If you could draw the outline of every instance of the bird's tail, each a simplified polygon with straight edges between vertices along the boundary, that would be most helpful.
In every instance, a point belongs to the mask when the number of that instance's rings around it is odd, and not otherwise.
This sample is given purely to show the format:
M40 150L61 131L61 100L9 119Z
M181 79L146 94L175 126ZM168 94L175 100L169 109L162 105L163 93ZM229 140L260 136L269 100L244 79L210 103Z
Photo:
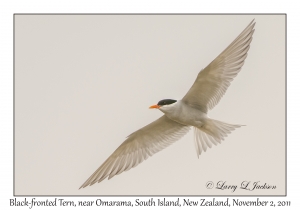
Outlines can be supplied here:
M222 141L220 140L225 140L223 139L234 130L237 128L241 127L243 125L236 125L225 123L220 121L207 118L204 122L203 126L195 128L195 145L198 157L201 153L202 151L206 151L207 147L211 148L212 144L216 145Z

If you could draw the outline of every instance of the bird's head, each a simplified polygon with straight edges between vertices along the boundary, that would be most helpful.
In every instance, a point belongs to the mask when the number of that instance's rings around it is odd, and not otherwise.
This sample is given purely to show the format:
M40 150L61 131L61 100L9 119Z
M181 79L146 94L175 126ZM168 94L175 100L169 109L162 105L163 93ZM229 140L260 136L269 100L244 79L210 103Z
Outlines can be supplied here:
M162 111L163 112L165 112L172 109L177 102L177 100L171 99L164 99L162 100L161 100L156 104L149 107L151 109L158 109Z

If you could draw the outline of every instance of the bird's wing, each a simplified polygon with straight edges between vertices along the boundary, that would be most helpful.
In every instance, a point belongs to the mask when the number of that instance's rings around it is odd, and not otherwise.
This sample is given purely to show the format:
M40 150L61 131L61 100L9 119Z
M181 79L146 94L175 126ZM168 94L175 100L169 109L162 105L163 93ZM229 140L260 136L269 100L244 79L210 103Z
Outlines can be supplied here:
M252 21L231 44L217 57L210 63L207 67L200 71L194 83L182 100L191 106L195 107L206 113L215 106L219 102L221 98L225 93L231 82L241 69L247 56L247 52L248 52L254 31L255 23L253 19Z
M170 145L174 142L178 140L188 132L190 127L178 123L168 118L164 115L155 121L129 135L125 141L118 147L98 169L93 173L79 189L91 185L95 184L96 182L100 182L106 178L110 179L112 177L130 169L141 163L149 157Z

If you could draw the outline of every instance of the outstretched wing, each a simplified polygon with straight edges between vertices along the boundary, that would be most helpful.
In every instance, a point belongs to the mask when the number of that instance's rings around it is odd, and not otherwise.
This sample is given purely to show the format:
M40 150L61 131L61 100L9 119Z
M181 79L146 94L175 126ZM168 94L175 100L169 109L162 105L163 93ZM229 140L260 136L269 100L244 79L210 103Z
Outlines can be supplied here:
M108 177L108 179L112 178L112 177L130 169L141 163L149 157L170 145L174 142L178 140L188 132L190 127L183 125L171 120L164 115L155 121L129 135L127 138L109 157L86 181L79 189L87 186L92 185L103 180Z
M207 113L208 110L213 108L220 100L225 93L231 82L241 69L247 56L247 52L248 52L254 31L255 23L253 19L252 21L231 44L217 57L204 69L200 71L194 83L182 100L188 104L199 109L204 112Z

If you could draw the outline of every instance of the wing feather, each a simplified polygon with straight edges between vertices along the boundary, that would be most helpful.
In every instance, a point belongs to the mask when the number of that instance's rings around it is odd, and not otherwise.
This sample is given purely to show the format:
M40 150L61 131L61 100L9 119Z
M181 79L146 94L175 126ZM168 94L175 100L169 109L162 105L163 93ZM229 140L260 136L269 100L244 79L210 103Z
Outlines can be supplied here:
M217 105L220 100L230 85L230 83L237 75L241 69L247 56L248 50L250 49L250 45L254 31L255 22L253 20L241 33L225 50L210 63L207 67L200 71L194 83L182 100L188 104L192 106L197 108L206 113L216 105Z
M109 157L84 183L79 189L100 182L106 178L110 179L115 176L136 166L154 154L167 147L173 143L178 140L189 131L190 127L183 125L171 120L164 115L155 121L135 132L128 136L126 140L112 153Z

